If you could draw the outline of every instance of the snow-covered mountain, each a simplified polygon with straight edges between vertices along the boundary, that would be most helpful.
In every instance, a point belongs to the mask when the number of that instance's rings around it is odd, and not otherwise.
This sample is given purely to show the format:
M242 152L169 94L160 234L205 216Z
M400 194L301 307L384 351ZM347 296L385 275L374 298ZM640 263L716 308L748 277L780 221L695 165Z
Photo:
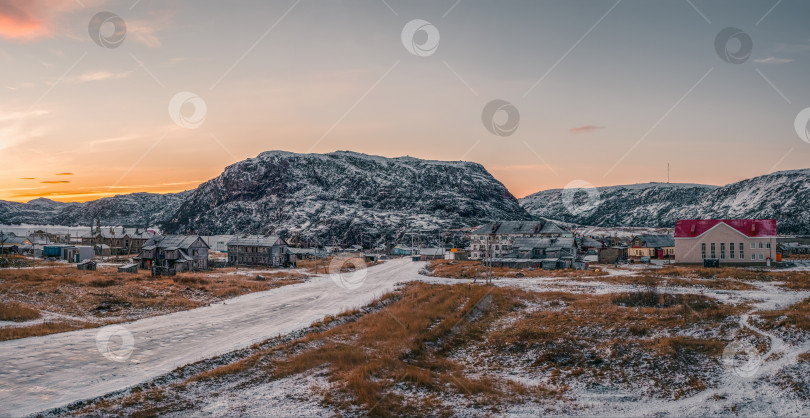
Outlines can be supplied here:
M176 232L191 230L201 233L268 232L291 236L296 235L352 243L359 243L361 231L370 239L378 238L399 239L406 233L477 225L492 219L518 220L532 219L507 189L479 164L467 162L430 161L410 157L388 158L343 151L326 154L300 154L278 151L271 151L227 167L221 175L201 185L188 196L164 226L167 231Z
M350 152L337 152L326 154L300 154L278 151L270 151L227 167L222 174L190 191L167 195L140 193L112 197L84 203L62 203L40 198L25 204L0 201L0 224L24 223L66 225L93 225L97 216L104 225L156 225L168 232L193 232L203 234L248 233L279 233L289 237L298 234L307 239L316 237L327 243L334 238L337 242L358 243L362 230L367 244L378 238L401 239L404 233L473 226L492 220L527 220L532 218L518 203L516 198L480 164L468 162L431 161L409 157L387 158Z
M189 192L170 194L138 193L108 197L82 203L65 203L43 198L39 198L25 203L0 201L0 224L40 224L78 226L83 225L89 226L95 225L97 217L105 225L150 226L157 225L169 218Z
M707 185L687 184L653 183L595 188L598 193L584 189L558 189L542 191L520 199L520 204L533 215L585 225L608 226L673 227L677 219L692 218L776 218L780 234L810 234L810 168L772 173L720 187Z

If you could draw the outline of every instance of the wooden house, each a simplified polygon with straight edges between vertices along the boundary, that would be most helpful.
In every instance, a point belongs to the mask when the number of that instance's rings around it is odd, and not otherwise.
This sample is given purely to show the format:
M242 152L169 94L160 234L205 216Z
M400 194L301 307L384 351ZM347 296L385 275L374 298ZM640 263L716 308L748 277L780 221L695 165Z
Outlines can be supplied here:
M156 235L146 241L136 259L141 269L150 269L154 272L163 271L173 273L187 271L198 271L208 269L208 256L209 246L197 235Z
M98 226L90 232L81 237L81 241L82 245L94 246L100 244L107 245L113 255L137 254L149 239L153 237L154 233L148 230L141 228L109 227L104 227Z
M228 242L228 264L233 265L253 265L279 267L287 267L294 263L295 255L290 254L286 241L278 236L246 235L244 236L236 236Z
M653 235L647 234L633 237L628 248L628 259L637 261L644 257L648 257L651 259L670 259L674 258L675 246L675 241L673 236L669 235Z

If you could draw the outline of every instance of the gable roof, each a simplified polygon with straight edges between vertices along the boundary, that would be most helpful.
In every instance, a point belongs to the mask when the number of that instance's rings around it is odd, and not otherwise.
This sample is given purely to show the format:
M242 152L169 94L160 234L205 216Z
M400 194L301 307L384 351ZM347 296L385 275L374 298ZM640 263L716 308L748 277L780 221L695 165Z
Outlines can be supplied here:
M549 221L504 221L500 222L495 222L486 224L475 230L470 234L537 234L541 233L546 234L567 232L566 230L553 222Z
M250 246L262 246L271 247L278 244L281 245L286 245L286 242L276 235L265 236L261 235L251 235L247 236L237 236L228 241L227 245ZM280 239L282 243L278 243Z
M722 223L736 230L746 236L754 238L761 237L775 237L777 233L776 219L712 219L702 220L692 219L690 220L678 220L675 229L674 237L679 238L689 238L698 237L713 228Z
M95 238L99 236L105 239L129 237L135 239L148 239L155 235L154 233L146 229L142 228L109 227L101 227L100 231L91 230L91 231L81 236L81 238Z
M197 235L158 235L151 238L145 242L143 248L146 249L159 248L172 250L175 249L187 249L198 240L209 249L210 247Z
M434 256L443 255L445 252L444 248L420 248L418 252L422 255L427 255Z
M656 235L650 234L646 234L635 237L642 241L642 242L647 248L670 247L674 247L674 237L666 234L660 234Z
M572 237L549 238L539 237L532 238L515 238L513 243L515 248L527 251L538 248L547 249L552 249L571 248L575 247L574 238Z

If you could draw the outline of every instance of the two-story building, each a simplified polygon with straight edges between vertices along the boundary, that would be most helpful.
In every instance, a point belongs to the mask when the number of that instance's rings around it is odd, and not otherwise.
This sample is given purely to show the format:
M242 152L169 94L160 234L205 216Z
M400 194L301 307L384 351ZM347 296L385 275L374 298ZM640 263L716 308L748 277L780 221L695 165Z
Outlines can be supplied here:
M289 254L287 242L278 236L246 235L242 236L236 236L227 243L228 251L228 264L233 265L256 265L278 267L286 267L294 263L294 255Z
M90 232L81 237L81 244L101 248L105 245L108 247L110 253L115 255L128 254L137 254L149 239L156 235L152 232L142 228L108 227L97 226Z
M675 246L675 262L686 264L703 264L703 259L717 259L721 265L727 264L736 265L764 265L770 260L776 260L777 244L777 225L775 219L722 219L696 220L677 220L674 236Z
M482 259L490 256L497 258L503 257L514 252L514 239L519 238L551 238L562 237L569 238L574 236L571 232L550 221L505 221L486 224L473 231L469 234L470 244L470 259Z
M208 254L209 248L199 235L155 235L145 242L136 258L141 269L150 269L154 272L156 268L166 271L177 272L206 270L208 266Z

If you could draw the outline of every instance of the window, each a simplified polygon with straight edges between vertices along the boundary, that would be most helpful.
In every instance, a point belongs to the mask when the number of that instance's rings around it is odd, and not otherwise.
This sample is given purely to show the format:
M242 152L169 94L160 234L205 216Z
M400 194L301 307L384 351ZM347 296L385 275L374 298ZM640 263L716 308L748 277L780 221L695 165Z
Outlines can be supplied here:
M762 253L761 252L758 256L759 260L763 260L764 257Z
M720 243L720 259L725 259L725 243Z
M755 254L751 254L751 260L756 260L756 256Z
M750 244L750 248L753 249L757 248L756 247L756 246L755 242L751 242Z
M711 257L712 259L716 258L716 245L715 243L711 243Z
M744 247L743 243L739 243L739 258L742 260L744 260Z
M734 259L735 257L735 243L729 243L729 257L730 259Z
M770 241L766 243L766 248L770 249L771 248L771 244Z
M707 244L703 243L701 245L701 258L704 259L706 258L706 245Z
M758 244L759 249L762 249L763 248L763 244L764 243L760 242Z

